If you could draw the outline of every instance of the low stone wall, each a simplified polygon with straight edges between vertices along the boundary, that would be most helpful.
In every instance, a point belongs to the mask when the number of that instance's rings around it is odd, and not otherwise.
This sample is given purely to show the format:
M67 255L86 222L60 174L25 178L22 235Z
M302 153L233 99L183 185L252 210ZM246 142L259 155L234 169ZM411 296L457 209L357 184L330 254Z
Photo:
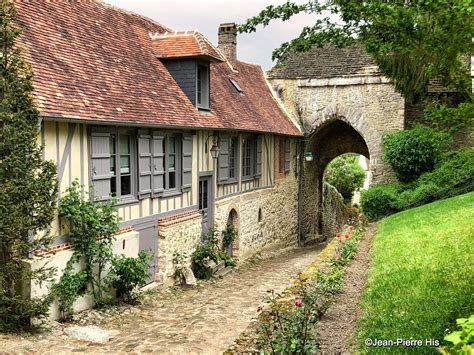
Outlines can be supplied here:
M41 285L33 281L31 283L29 292L32 297L40 297L48 293L53 283L57 282L63 274L67 263L73 254L73 249L64 250L55 253L46 253L42 256L37 256L30 260L31 269L36 270L45 265L56 268L56 274L53 281L49 283L43 282ZM137 257L139 250L139 233L136 231L130 231L117 236L112 246L114 254L118 255L123 254L129 257ZM77 299L73 305L74 312L79 312L93 307L93 300L90 294ZM49 313L50 320L56 320L60 318L58 302L54 301L50 306ZM82 259L74 267L74 271L79 271L85 267Z
M174 277L175 269L173 263L173 254L177 252L188 255L189 265L191 262L191 254L201 242L202 226L202 215L199 211L195 211L189 214L180 216L175 216L168 219L160 220L158 226L158 268L156 281L171 287L174 283Z
M324 183L323 188L323 234L327 239L334 235L341 230L343 225L347 223L353 214L351 208L344 203L342 195L338 192L336 188L328 183Z

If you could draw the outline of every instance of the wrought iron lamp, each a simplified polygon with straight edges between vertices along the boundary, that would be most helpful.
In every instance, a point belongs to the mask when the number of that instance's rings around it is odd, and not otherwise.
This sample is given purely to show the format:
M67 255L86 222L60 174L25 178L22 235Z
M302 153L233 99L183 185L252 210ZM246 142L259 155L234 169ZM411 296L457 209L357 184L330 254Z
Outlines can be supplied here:
M218 158L220 150L219 145L219 137L215 135L210 135L206 140L206 151L209 144L209 140L212 136L212 145L210 149L209 150L211 154L211 155L214 160Z

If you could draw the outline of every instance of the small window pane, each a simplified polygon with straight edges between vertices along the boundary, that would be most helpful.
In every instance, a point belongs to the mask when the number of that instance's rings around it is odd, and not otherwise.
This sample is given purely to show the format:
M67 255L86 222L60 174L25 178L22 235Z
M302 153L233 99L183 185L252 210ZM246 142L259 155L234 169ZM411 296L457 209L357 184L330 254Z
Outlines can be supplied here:
M130 154L129 136L127 136L121 135L119 139L120 147L119 146L120 152L120 154Z
M110 135L110 141L109 139L110 145L110 154L112 155L116 154L116 144L115 135L111 134L113 135Z
M120 173L123 174L129 174L130 172L130 156L121 156L120 159Z
M169 175L169 189L172 189L176 187L176 185L175 172L171 172L170 170Z
M115 176L116 175L116 171L115 160L116 159L115 155L114 155L110 157L110 174L111 176Z
M129 175L127 176L121 176L121 194L122 196L131 194L131 176Z
M115 197L117 194L117 179L116 177L112 177L111 180L111 195Z
M175 152L175 138L173 137L169 137L168 140L168 154L174 154Z

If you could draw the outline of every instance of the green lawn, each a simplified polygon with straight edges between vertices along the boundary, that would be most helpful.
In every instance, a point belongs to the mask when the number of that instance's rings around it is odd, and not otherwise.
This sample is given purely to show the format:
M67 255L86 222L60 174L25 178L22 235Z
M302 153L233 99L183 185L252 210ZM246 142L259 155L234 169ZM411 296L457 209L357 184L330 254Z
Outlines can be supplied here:
M392 353L436 353L433 347L368 347L364 345L365 338L378 339L436 339L442 341L447 329L454 330L456 318L467 317L474 312L474 192L467 194L429 204L393 215L380 221L371 252L371 267L362 300L364 315L359 324L358 336L361 348L364 352L381 354Z

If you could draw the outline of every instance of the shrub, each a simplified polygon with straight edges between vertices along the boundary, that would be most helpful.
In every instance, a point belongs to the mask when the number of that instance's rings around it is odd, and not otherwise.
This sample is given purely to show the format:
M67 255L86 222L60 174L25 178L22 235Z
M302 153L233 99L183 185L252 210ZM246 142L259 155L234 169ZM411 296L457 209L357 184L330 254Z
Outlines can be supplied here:
M405 130L385 135L383 139L384 159L387 163L391 165L400 181L405 182L413 181L423 173L432 171L441 159L442 154L446 148L447 134L435 130L425 126L419 125L410 130Z
M360 165L358 161L358 156L350 155L344 155L338 157L329 163L324 175L326 182L335 187L343 197L346 203L350 202L355 191L359 190L363 185L366 174L365 170Z
M376 220L389 215L398 211L396 207L397 195L399 192L399 184L391 184L389 185L377 185L370 188L367 190L361 192L361 208L366 217L372 220Z
M422 174L416 181L407 184L393 185L380 185L372 187L368 190L363 192L361 198L361 204L364 214L371 219L377 219L393 213L415 207L441 199L455 196L472 191L474 191L474 149L471 148L460 151L445 154L442 160L434 171Z
M137 287L143 287L146 283L148 276L148 271L152 257L148 252L141 250L139 253L137 258L129 257L122 255L113 258L111 265L111 271L108 276L112 287L116 290L117 297L125 302L132 302L136 300L136 291Z
M236 266L236 263L234 259L230 256L224 252L219 252L218 255L218 259L224 261L226 267L232 267Z
M204 243L206 244L199 245L193 253L191 258L192 260L192 268L195 275L197 277L200 279L209 279L212 275L212 271L209 267L208 264L211 260L217 263L218 259L215 249L214 245L210 243Z
M440 351L445 354L472 354L474 350L474 315L472 315L468 318L461 318L456 320L457 326L462 329L453 332L445 336L444 340L453 344L446 349L445 347Z

